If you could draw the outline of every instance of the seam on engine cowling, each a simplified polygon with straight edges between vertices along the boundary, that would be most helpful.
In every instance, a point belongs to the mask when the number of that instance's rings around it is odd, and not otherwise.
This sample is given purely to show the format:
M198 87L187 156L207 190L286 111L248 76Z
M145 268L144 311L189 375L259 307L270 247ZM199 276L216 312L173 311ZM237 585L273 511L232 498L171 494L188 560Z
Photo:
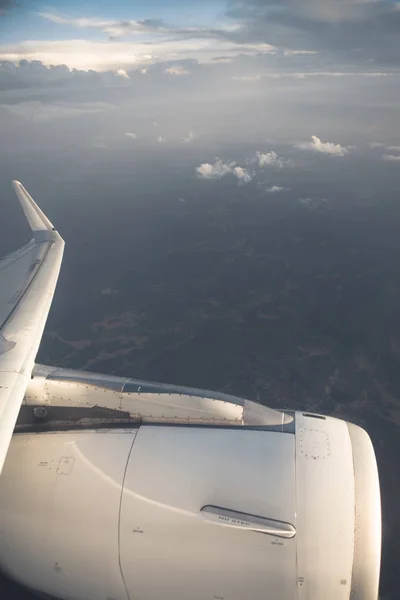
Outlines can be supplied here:
M121 560L121 547L120 543L121 531L121 519L123 496L126 476L128 467L130 460L131 455L136 438L139 431L139 426L132 441L132 443L128 455L126 463L122 480L121 489L119 508L118 515L118 560L120 572L122 580L125 590L127 599L131 600L129 592L126 583L122 567Z

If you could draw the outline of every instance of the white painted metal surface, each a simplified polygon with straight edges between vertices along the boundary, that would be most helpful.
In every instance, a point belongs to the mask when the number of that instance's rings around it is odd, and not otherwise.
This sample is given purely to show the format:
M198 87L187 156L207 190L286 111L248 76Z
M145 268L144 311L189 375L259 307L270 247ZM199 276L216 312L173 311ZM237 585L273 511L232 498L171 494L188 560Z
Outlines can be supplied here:
M222 598L226 600L291 600L297 598L296 581L296 538L284 539L258 532L219 526L204 519L200 513L202 506L211 505L291 523L295 520L295 440L293 435L273 432L217 428L142 426L139 430L127 469L122 504L120 538L121 564L130 596L136 600L157 600L161 598L201 600Z
M122 484L129 453L137 430L121 431L53 433L14 436L9 451L0 480L0 564L13 578L31 588L67 600L128 600L119 565L118 538L118 523Z
M10 441L27 385L29 381L56 285L63 255L64 242L30 196L19 182L12 182L33 233L33 240L22 249L11 254L0 262L0 380L0 474L5 459Z
M350 596L354 546L354 478L352 448L346 422L331 418L314 418L305 416L301 413L296 413L296 495L297 518L296 523L297 537L298 600L322 599L327 600L348 600Z
M355 479L355 546L352 576L352 587L351 600L374 600L378 597L381 551L381 507L379 481L377 466L374 451L370 438L364 430L352 424L347 423L353 450L353 459Z
M24 404L35 406L43 404L51 406L89 407L100 406L105 408L124 411L144 423L176 423L209 424L248 426L269 426L281 430L288 426L294 426L292 415L284 411L275 410L251 401L218 392L168 384L148 382L81 371L36 365L25 394Z
M296 535L296 530L294 526L288 523L272 519L219 507L211 505L206 505L200 510L201 515L207 520L220 526L229 527L271 535L275 537L280 537L290 539Z
M376 600L379 578L381 524L378 474L371 442L363 430L339 420L296 413L296 434L243 428L154 425L141 425L139 429L100 430L14 435L0 481L0 566L30 588L67 600L158 600L162 598L212 600Z

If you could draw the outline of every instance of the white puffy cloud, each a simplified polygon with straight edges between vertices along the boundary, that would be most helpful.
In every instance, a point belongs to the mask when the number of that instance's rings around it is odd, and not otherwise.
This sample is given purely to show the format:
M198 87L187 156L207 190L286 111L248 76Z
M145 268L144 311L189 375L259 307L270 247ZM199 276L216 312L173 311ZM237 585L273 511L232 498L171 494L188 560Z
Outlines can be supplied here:
M161 144L166 142L167 141L166 138L161 135L158 136L156 141Z
M121 77L126 79L130 79L129 75L127 73L124 69L119 68L118 70L117 68L116 74Z
M248 183L253 179L255 174L246 169L239 166L235 166L232 171L235 176L237 177L240 182L244 183Z
M268 187L266 190L267 193L275 193L283 191L284 189L283 187L275 185Z
M132 139L137 139L137 134L133 132L127 132L126 131L125 136Z
M227 175L232 174L238 179L239 183L249 183L254 178L255 174L247 169L236 165L234 161L225 164L221 159L217 158L214 164L204 163L195 169L198 175L206 179L219 179Z
M400 162L400 155L394 155L385 154L381 156L384 161L393 162Z
M168 75L172 75L179 76L188 75L190 72L188 70L183 67L179 65L174 65L176 66L171 66L165 69L164 73Z
M253 180L256 175L256 171L237 165L234 160L226 164L222 159L216 158L215 164L205 163L196 168L197 175L207 179L218 179L230 174L236 177L240 183L248 183ZM284 166L284 161L273 151L262 153L257 150L256 157L245 161L247 165L256 164L262 169L266 166L270 166L280 168ZM270 193L278 192L284 189L275 185L266 190Z
M200 176L207 179L219 179L226 175L231 174L232 170L235 165L234 161L228 164L224 163L221 159L217 158L215 164L205 163L202 164L198 167L196 167L196 171L198 174Z
M270 166L280 168L284 167L284 163L283 159L279 158L276 152L272 151L264 153L257 151L256 155L256 159L255 159L261 169L266 166Z
M302 142L294 145L297 148L303 150L310 150L316 152L328 154L335 156L344 156L348 153L348 149L341 145L330 142L322 142L321 139L314 135L311 135L311 142Z

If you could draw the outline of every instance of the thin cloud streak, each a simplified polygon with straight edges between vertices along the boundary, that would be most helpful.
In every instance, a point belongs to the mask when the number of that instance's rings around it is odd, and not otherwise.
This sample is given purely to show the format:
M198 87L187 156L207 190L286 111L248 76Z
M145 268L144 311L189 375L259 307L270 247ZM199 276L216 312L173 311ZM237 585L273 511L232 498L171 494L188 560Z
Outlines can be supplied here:
M389 155L385 154L381 156L383 160L389 162L400 162L400 155Z

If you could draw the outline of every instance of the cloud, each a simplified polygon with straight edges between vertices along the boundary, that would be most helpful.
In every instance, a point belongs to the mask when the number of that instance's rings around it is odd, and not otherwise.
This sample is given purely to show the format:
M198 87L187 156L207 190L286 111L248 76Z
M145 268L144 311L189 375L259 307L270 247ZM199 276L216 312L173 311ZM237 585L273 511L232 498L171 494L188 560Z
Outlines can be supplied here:
M127 79L131 79L125 70L120 68L121 69L117 69L116 74L121 77Z
M183 142L186 143L190 143L196 140L197 138L194 133L193 131L189 131L187 135L183 138Z
M172 75L179 76L188 75L190 72L182 66L177 65L175 66L171 66L165 69L164 73L168 75Z
M299 203L311 209L315 209L322 205L328 204L328 200L325 198L317 199L309 197L304 197L306 198L300 198L298 199Z
M117 39L113 41L90 39L52 39L48 40L32 39L15 43L0 45L0 61L9 61L15 63L22 59L33 61L37 60L47 66L64 64L72 69L104 71L121 69L127 72L135 70L142 71L152 65L163 65L172 71L168 74L185 75L184 71L190 71L186 66L176 64L180 61L192 61L196 63L212 65L222 52L228 59L233 59L239 56L254 56L267 55L274 50L267 50L266 44L239 44L234 42L217 39L187 38L178 38L173 36L166 39L128 40Z
M384 161L393 162L400 162L400 155L394 155L385 154L381 156Z
M107 146L103 141L99 140L94 140L92 143L92 147L100 149L106 149L107 147Z
M255 177L256 173L247 168L236 165L235 160L228 163L223 162L222 159L216 158L215 164L204 163L195 169L198 175L207 179L218 179L230 174L234 175L239 181L239 183L249 183ZM280 168L284 166L284 161L273 151L266 153L262 153L258 151L255 158L244 161L248 164L252 164L256 163L262 169L266 166L270 166ZM284 189L277 186L273 186L269 189L274 192Z
M229 59L241 55L255 56L274 53L276 49L264 41L259 43L242 43L240 39L236 39L236 34L242 27L242 23L233 23L230 19L220 20L220 27L182 26L169 25L160 19L129 20L111 19L101 19L94 17L69 17L49 12L39 12L39 16L59 26L73 27L84 31L83 36L93 38L93 30L103 33L108 36L108 40L87 39L57 40L30 40L23 43L0 47L0 59L16 61L20 58L37 59L46 64L62 63L74 68L104 70L108 68L137 68L144 65L182 59L190 59L211 63L223 54ZM178 65L170 65L165 72L170 75L187 75L189 70Z
M249 82L253 82L262 80L265 76L265 74L262 74L257 73L250 75L232 76L231 79L236 81Z
M106 34L112 39L126 37L139 37L145 34L150 34L164 38L167 36L184 38L207 39L229 39L232 33L241 28L240 24L233 24L227 21L224 27L217 28L193 26L183 27L177 27L166 23L160 19L129 20L111 19L101 19L94 17L83 17L78 18L62 16L51 12L40 12L38 15L47 20L58 24L71 26L81 29L95 29Z
M228 0L225 15L221 14L214 26L197 26L168 23L159 18L141 19L128 19L66 16L47 10L38 13L41 18L60 27L77 28L79 37L88 37L92 39L40 40L29 40L21 43L4 45L0 48L0 60L38 59L47 64L66 64L73 68L102 70L109 69L146 68L147 63L151 64L188 58L201 62L230 61L237 57L274 57L282 67L283 63L302 65L304 71L290 76L299 78L308 76L307 71L319 71L321 75L336 71L334 76L350 76L345 66L353 68L353 75L362 69L384 75L386 69L400 65L400 16L399 3L391 0ZM282 77L281 69L277 68L274 76ZM180 69L175 73L172 65L170 74L179 74ZM106 36L104 40L97 38L99 34ZM251 76L248 72L237 75ZM0 0L8 6L7 0Z
M256 159L255 159L258 164L260 168L264 168L266 166L270 166L278 168L282 168L284 165L283 159L279 158L276 152L272 151L266 153L262 153L258 150L256 154Z
M129 138L132 139L137 139L137 137L138 137L136 133L130 132L126 132L124 135Z
M232 170L235 165L234 161L228 164L224 163L221 159L217 158L215 164L205 163L202 164L198 167L196 167L196 171L198 175L206 179L219 179L226 175L231 174Z
M275 193L280 192L284 190L284 188L280 186L273 185L273 186L268 187L266 190L267 193Z
M82 89L86 87L94 90L112 86L122 88L131 86L131 82L122 75L117 73L116 70L104 71L100 73L92 70L87 71L76 69L71 69L65 64L54 64L47 66L38 60L29 61L22 59L16 64L10 61L1 61L0 57L0 91L5 90L19 90L36 88L45 92L51 89L55 89L65 96L64 90L67 88Z
M60 25L66 25L82 29L95 29L104 32L111 38L123 37L148 33L154 33L163 34L168 33L168 29L162 26L161 21L149 19L141 20L124 20L102 19L94 17L82 17L78 18L62 16L54 13L46 12L39 12L38 15L49 21L53 22Z
M164 137L161 135L159 135L156 139L157 142L161 144L166 142L167 141L166 137Z
M348 154L348 150L344 147L339 144L335 144L331 142L322 142L321 139L314 135L311 135L311 142L305 142L299 143L294 146L295 147L302 150L310 150L316 152L328 154L335 156L344 156Z
M102 102L62 103L43 103L39 101L31 101L29 102L23 102L15 104L2 104L1 107L6 109L10 112L19 117L36 122L43 122L60 119L65 119L90 115L104 112L114 107Z
M285 49L284 52L284 56L288 56L305 55L310 55L316 54L320 53L316 50L295 50Z
M240 182L244 183L248 183L254 178L255 174L246 169L239 166L235 166L232 171L235 176L237 177Z
M156 62L156 55L166 54L173 49L179 52L179 46L172 44L166 46L164 53L157 45L153 45L125 42L113 42L77 39L66 39L64 40L29 40L18 43L0 45L0 61L7 61L13 63L23 60L40 63L45 67L50 67L54 65L64 65L70 69L104 71L111 70L115 71L115 77L123 78L116 74L116 70L138 69L149 64Z
M343 63L352 64L357 63L362 64L369 60L382 64L400 64L400 16L399 3L385 0L229 0L227 15L242 26L235 34L243 43L268 41L272 45L283 47L287 50L306 51L317 51Z
M400 146L396 145L392 146L387 146L386 148L387 150L400 152Z
M220 179L225 176L230 174L234 175L238 179L239 183L245 184L250 182L254 178L255 174L247 169L236 165L234 161L225 164L221 159L217 158L214 164L204 163L195 169L198 175L199 176L208 179Z
M365 78L380 77L386 77L397 74L395 71L391 72L385 72L373 70L369 71L322 71L318 70L300 71L285 70L283 68L279 71L270 71L248 75L232 76L232 80L248 82L257 82L270 79L288 79L303 80L313 78L350 78L361 77ZM306 65L309 69L313 69L311 64ZM294 52L295 56L300 53Z

